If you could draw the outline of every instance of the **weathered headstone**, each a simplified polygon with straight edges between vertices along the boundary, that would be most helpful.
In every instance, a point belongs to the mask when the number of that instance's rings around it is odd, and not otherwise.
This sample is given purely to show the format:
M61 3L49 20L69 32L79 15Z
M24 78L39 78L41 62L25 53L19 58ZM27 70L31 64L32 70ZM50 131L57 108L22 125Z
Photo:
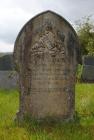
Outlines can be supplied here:
M82 62L83 66L82 75L82 80L86 82L94 82L94 56L84 56L82 60L84 60Z
M32 19L23 27L18 36L15 43L14 54L14 58L16 66L16 70L18 71L19 76L20 98L20 104L19 111L17 115L18 119L22 119L25 115L29 115L31 118L38 119L52 118L53 119L69 119L73 118L74 113L75 101L75 74L77 63L77 62L79 55L79 45L77 36L74 30L68 22L63 18L55 13L50 11L46 11L38 15Z

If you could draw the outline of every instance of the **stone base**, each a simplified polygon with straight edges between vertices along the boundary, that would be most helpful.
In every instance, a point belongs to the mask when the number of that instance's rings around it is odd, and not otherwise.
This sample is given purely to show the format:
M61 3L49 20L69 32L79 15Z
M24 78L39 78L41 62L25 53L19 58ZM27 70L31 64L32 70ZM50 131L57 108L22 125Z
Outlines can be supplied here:
M45 122L46 123L50 123L55 122L53 123L57 122L55 123L59 122L57 123L62 122L68 122L76 120L74 119L75 113L70 115L63 116L59 117L61 116L57 117L56 116L50 117L48 115L48 117L37 119L39 118L34 119L36 118L31 117L31 115L25 115L20 112L17 112L16 115L15 121L21 124L21 123L25 121L30 122L37 121L35 122L41 123Z

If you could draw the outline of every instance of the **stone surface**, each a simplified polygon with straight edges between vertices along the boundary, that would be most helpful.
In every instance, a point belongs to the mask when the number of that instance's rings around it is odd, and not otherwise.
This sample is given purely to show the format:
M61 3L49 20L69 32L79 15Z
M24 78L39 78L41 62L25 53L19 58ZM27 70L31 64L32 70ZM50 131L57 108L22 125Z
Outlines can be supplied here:
M82 60L84 60L82 62L83 66L82 75L82 80L86 82L94 82L94 56L84 56Z
M13 89L18 88L18 83L17 85L18 78L17 73L14 71L0 71L0 89Z
M90 65L84 65L83 67L82 74L82 78L84 81L91 82L89 81L94 82L94 66Z
M82 63L83 65L87 65L94 66L94 56L83 56L82 61L83 59Z
M13 57L12 53L6 54L8 53L2 53L0 57L0 71L10 71L14 69Z
M70 119L72 118L74 114L75 102L75 74L77 63L79 56L79 44L77 36L74 30L68 22L63 18L55 13L50 11L46 11L38 15L32 19L23 27L18 36L15 43L14 52L14 57L17 73L18 71L19 77L20 99L20 104L19 111L17 115L18 119L23 119L24 115L28 115L32 118L37 119L43 119L49 117L55 119L53 118L60 119Z
M13 89L18 87L17 83L18 79L17 73L14 71L13 54L11 53L0 53L0 88L3 89Z

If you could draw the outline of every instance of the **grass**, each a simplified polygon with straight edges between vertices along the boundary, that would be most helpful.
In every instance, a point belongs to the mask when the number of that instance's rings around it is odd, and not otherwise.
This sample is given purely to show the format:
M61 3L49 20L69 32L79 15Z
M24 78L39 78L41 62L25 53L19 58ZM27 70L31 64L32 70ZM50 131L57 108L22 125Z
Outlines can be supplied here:
M77 84L76 87L76 97L75 101L76 105L76 109L79 114L81 120L80 121L81 123L87 125L85 124L90 125L94 125L94 84Z
M15 115L18 109L19 104L18 97L18 92L14 90L0 90L0 140L94 140L94 84L77 84L76 87L76 100L75 98L76 105L76 109L77 113L76 118L76 120L77 121L68 123L69 122L63 123L65 122L59 123L38 123L35 121L24 122L23 126L18 126L20 125L15 124L14 119L15 119ZM79 123L78 121L79 119Z

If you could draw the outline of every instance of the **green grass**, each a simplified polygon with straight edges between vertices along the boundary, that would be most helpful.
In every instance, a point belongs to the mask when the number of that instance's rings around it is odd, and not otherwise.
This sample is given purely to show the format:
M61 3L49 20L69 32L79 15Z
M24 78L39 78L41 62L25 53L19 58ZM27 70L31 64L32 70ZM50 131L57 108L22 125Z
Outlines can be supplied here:
M65 122L59 123L52 123L54 122L48 123L38 123L35 121L24 122L23 126L18 126L20 125L15 124L14 119L15 119L15 115L18 109L19 104L18 97L19 96L17 91L13 90L0 90L0 140L94 140L94 84L77 84L76 87L76 100L75 98L76 106L76 112L77 110L76 121L74 122L69 122L63 123Z
M85 124L90 125L94 125L94 84L77 84L76 87L76 97L75 101L76 105L76 109L79 114L81 120L80 121L81 123L87 125Z

